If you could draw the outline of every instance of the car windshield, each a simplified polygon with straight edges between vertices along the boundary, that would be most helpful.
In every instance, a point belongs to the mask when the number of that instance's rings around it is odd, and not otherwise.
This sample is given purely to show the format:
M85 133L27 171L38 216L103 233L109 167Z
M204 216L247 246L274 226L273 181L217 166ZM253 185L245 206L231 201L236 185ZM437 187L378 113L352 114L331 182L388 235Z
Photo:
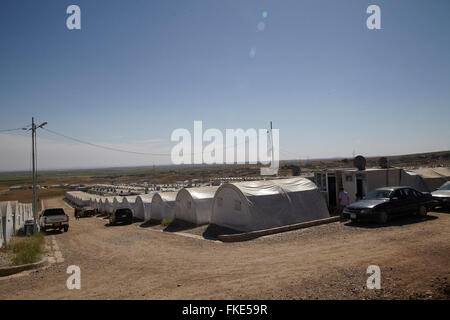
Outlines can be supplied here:
M443 184L439 189L440 190L450 190L450 182L447 182Z
M61 215L65 215L65 211L64 213L63 209L47 209L43 212L43 216L50 216Z
M391 193L391 191L389 190L375 190L370 192L363 198L366 200L387 199L388 199Z
M116 212L121 214L130 213L131 213L131 210L129 209L123 208L125 209L117 209Z

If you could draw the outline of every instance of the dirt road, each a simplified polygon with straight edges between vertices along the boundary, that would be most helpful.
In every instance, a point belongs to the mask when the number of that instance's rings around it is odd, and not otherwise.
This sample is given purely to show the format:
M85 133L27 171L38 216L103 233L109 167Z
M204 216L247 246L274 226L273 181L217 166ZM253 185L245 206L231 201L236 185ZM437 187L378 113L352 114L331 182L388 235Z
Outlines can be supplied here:
M106 220L95 218L71 219L69 232L48 235L57 245L65 262L52 264L46 269L21 276L0 279L0 299L348 299L386 299L431 298L450 299L450 214L433 212L424 221L417 218L405 218L382 227L367 225L354 226L348 223L336 223L269 236L242 243L224 243L184 236L140 227L140 222L130 225L109 227ZM366 270L369 265L378 265L381 269L381 290L366 289ZM78 265L81 269L81 290L68 290L66 286L67 275L66 270L69 265ZM73 211L60 199L45 200L45 207L64 207L73 218Z

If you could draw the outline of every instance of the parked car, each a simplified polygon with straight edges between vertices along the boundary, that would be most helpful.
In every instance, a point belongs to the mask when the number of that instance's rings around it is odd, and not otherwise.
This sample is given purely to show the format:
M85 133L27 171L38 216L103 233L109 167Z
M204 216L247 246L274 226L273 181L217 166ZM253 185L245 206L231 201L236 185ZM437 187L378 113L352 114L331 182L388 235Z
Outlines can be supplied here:
M440 188L435 191L431 193L433 199L438 206L450 208L450 181L445 182Z
M75 211L75 216L78 217L84 217L93 216L95 213L93 208L91 207L85 207L81 208L76 208Z
M119 222L123 222L131 224L133 220L133 215L131 209L127 208L118 208L120 209L116 209L113 213L109 215L109 225L113 225Z
M381 224L385 224L391 217L412 214L416 214L420 216L426 216L428 211L432 206L433 202L431 194L427 193L423 193L409 187L386 187L374 190L370 192L361 200L351 204L346 207L343 212L344 217L349 218L353 221L370 220L375 220Z
M57 229L61 231L63 229L66 233L69 228L69 217L62 208L53 208L51 209L45 209L42 213L40 217L39 222L40 230L44 232L49 229Z

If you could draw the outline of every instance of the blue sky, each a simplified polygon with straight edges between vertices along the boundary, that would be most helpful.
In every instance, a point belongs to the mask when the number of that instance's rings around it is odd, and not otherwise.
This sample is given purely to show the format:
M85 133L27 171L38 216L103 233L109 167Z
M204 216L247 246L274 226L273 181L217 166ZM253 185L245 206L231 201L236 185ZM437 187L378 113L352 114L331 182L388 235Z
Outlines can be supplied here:
M131 150L154 152L165 149L175 128L192 129L194 120L202 120L205 128L266 128L271 119L280 128L281 159L350 156L353 151L369 156L444 150L450 149L450 34L450 1L323 1L277 0L101 1L47 1L1 0L0 5L0 130L26 125L34 115L39 121L49 121L48 128L84 140ZM121 155L74 143L41 130L39 135L41 146L40 167L47 168L159 164L169 160L144 156ZM0 135L0 147L4 149L0 170L28 169L29 164L28 141L23 133L4 134ZM81 7L81 30L66 29L66 7L75 3ZM371 3L381 7L381 30L368 30L366 9ZM257 28L259 22L265 22L264 31Z

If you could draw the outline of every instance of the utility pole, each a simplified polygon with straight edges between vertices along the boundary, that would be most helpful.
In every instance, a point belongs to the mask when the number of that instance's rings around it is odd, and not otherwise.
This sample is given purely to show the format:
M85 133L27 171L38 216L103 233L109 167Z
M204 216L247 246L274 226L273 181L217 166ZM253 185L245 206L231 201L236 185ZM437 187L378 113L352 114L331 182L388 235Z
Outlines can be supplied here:
M272 125L272 121L270 121L270 126L271 142L271 166L274 160L274 155L273 140L273 135L272 131L273 129Z
M37 179L36 170L36 150L35 137L36 127L34 121L34 117L32 117L32 129L31 127L32 133L32 169L33 191L33 199L32 206L34 223L34 227L36 230L37 214L37 184L36 177Z
M36 129L41 128L47 124L47 122L45 122L36 127L36 125L34 121L34 117L32 117L32 125L31 129L32 133L32 167L33 173L32 171L33 189L33 201L32 206L34 222L34 228L36 232L37 230L38 213L37 192L37 152Z

